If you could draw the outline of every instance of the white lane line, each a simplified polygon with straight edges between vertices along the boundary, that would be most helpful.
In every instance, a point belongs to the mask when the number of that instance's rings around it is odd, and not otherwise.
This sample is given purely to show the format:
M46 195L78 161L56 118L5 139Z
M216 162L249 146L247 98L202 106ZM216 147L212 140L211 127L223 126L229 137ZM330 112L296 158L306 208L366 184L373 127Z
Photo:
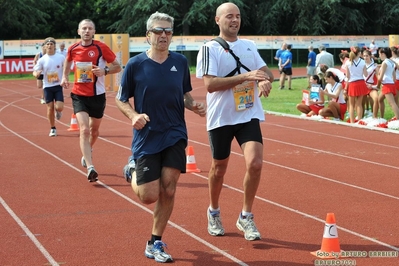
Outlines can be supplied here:
M398 197L375 191L353 185L324 177L318 175L312 174L292 168L276 164L263 161L265 163L280 167L294 171L309 175L329 181L345 185L362 190L373 193L392 198L399 199ZM269 200L256 196L256 198L260 200L279 207L295 213L297 213L312 219L320 222L325 223L325 221L313 216L291 208ZM336 226L340 229L351 234L361 237L377 244L387 247L394 250L399 251L399 249L393 246L383 242L376 240L372 238L353 231L344 227ZM85 175L84 173L68 163L56 156L52 155L54 157L73 168L81 172ZM11 132L24 139L24 140L41 149L41 148L18 134L7 128ZM176 225L178 229L185 233L185 229L172 222L170 222L172 226ZM243 193L243 191L236 188L225 185L225 186L238 192ZM210 145L200 142L190 140L191 142L206 146ZM242 154L235 152L231 153L239 156L243 156ZM153 212L141 205L137 205L134 203L137 206L147 209L151 213ZM207 179L207 178L195 173L194 174L202 178ZM111 189L106 185L101 182L97 182L100 183L105 187ZM213 245L201 239L203 241L207 243L212 246ZM6 128L1 122L0 123L1 125ZM45 151L45 153L52 154L46 151ZM113 143L112 141L108 141L109 143ZM125 147L123 146L118 144L118 146ZM130 198L126 197L128 198L130 202ZM396 168L391 166L389 167ZM191 233L187 231L188 233L193 234ZM125 197L125 195L121 194Z
M256 199L257 199L275 206L300 215L314 220L323 223L326 221L319 218L284 205L278 203L255 195ZM370 241L380 245L391 249L397 251L399 251L399 247L396 247L375 239L371 237L364 235L343 227L339 226L336 227L339 228L339 229L348 233ZM224 184L223 186L230 189L240 193L243 194L244 192L243 190ZM197 173L191 173L203 179L208 180L208 178L207 177Z
M0 195L0 202L1 204L10 215L17 223L35 245L44 256L51 265L55 266L59 266L59 265L50 254L38 240L35 236L29 229L6 203Z
M356 158L349 156L343 155L338 153L326 151L301 145L291 143L283 141L275 140L263 137L263 139L269 141L287 145L303 149L305 149L317 152L318 153L323 153L335 156L362 162L376 165L394 169L399 170L399 167L394 166L381 163L375 162L368 160Z
M248 265L235 257L217 247L198 236L194 234L175 223L169 220L168 224L199 242L211 249L219 253L229 259L239 264L240 265L245 266ZM136 202L130 198L116 190L101 182L102 181L98 181L96 182L100 184L115 194L119 196L145 211L153 215L153 211L152 211L146 207Z
M248 265L237 258L222 250L201 238L183 228L175 223L169 221L168 223L172 226L201 243L224 256L229 259L237 263L242 266L246 266ZM16 136L22 139L28 143L49 155L77 171L86 176L86 173L78 169L74 166L50 152L41 147L22 136L8 128L0 121L0 125L7 130ZM105 184L100 181L96 183L101 185L105 188L117 195L125 199L136 206L142 209L151 214L154 214L151 210L140 204L135 202L125 195L112 188ZM35 236L24 226L29 231L30 235ZM33 241L39 243L36 238ZM54 264L57 265L59 264Z
M394 199L399 200L399 197L373 190L362 187L348 183L336 180L326 177L320 175L314 174L297 169L283 165L278 164L270 162L263 160L263 163L275 166L281 168L313 177L327 181L350 187L368 192L382 196ZM188 141L192 142L198 144L198 145L207 146L209 147L209 144L204 143L191 140ZM231 154L234 154L238 156L243 157L243 154L232 151ZM378 165L385 166L384 164L373 163ZM395 168L397 167L391 166L388 167Z
M341 136L341 135L325 133L317 131L292 127L288 126L281 125L269 123L263 123L269 125L267 126L272 126L284 128L286 129L299 131L320 135L336 138L341 139L357 142L371 145L380 146L395 149L399 149L399 147L392 145L388 145L376 142L367 141L348 137ZM370 127L364 127L363 125L364 129L370 129ZM395 133L399 133L398 129L397 132Z

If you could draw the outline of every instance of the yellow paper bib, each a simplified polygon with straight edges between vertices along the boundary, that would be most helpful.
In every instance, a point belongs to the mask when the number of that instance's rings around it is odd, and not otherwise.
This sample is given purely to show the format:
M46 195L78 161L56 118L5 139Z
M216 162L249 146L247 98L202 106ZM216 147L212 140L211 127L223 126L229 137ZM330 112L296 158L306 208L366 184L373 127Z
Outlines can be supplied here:
M59 79L58 72L54 71L48 71L47 74L47 79L49 83L56 83L60 81Z
M248 81L233 87L233 92L236 110L237 111L242 111L247 109L253 107L254 101L254 94L256 83L253 81Z
M76 62L75 69L76 67L75 74L75 78L76 82L81 83L88 83L93 82L92 63L90 62Z

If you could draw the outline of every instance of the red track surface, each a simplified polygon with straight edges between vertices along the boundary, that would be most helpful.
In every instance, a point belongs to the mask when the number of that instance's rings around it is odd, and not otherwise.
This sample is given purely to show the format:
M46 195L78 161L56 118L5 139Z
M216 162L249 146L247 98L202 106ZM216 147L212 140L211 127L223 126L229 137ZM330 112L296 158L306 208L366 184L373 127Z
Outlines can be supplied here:
M204 119L187 111L187 122L189 133L189 145L194 147L196 162L202 173L182 175L179 182L175 207L170 223L163 238L175 260L175 265L275 265L280 266L313 265L316 258L310 252L318 250L321 244L326 213L335 212L341 248L346 251L399 251L399 228L397 224L399 209L399 188L398 135L352 127L279 116L267 115L262 127L264 138L264 164L261 182L254 207L255 220L263 238L259 241L248 242L234 226L242 205L242 181L244 173L243 157L237 143L233 144L232 153L221 199L221 209L226 235L222 237L211 237L207 232L206 210L208 206L207 176L210 163L210 151ZM131 127L129 122L117 109L113 101L115 93L109 93L106 112L101 129L101 135L94 149L94 163L100 174L98 183L88 183L80 163L81 155L78 142L78 133L68 131L71 114L71 99L66 97L64 116L57 124L59 136L52 138L48 137L49 128L45 113L45 106L39 104L39 93L33 80L25 81L0 81L0 94L1 181L0 190L0 265L157 265L143 255L146 240L150 237L153 206L142 205L122 177L122 169L130 153ZM351 258L359 265L398 265L398 258ZM202 81L193 78L193 96L200 101L206 99Z

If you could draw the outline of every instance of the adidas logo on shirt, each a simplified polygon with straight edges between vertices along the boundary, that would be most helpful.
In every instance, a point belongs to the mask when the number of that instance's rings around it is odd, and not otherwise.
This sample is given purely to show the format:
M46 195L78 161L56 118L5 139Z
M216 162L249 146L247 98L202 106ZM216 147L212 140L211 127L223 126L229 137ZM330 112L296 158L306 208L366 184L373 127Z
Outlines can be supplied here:
M172 71L177 71L176 67L174 66L169 70Z

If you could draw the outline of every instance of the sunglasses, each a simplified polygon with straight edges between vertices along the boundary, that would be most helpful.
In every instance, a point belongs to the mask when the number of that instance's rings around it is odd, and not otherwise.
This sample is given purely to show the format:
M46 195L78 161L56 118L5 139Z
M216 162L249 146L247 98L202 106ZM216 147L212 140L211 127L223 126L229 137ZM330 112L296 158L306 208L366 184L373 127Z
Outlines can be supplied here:
M168 28L156 27L149 30L149 31L154 33L155 34L159 35L163 33L164 31L166 35L171 35L173 32L173 28Z

